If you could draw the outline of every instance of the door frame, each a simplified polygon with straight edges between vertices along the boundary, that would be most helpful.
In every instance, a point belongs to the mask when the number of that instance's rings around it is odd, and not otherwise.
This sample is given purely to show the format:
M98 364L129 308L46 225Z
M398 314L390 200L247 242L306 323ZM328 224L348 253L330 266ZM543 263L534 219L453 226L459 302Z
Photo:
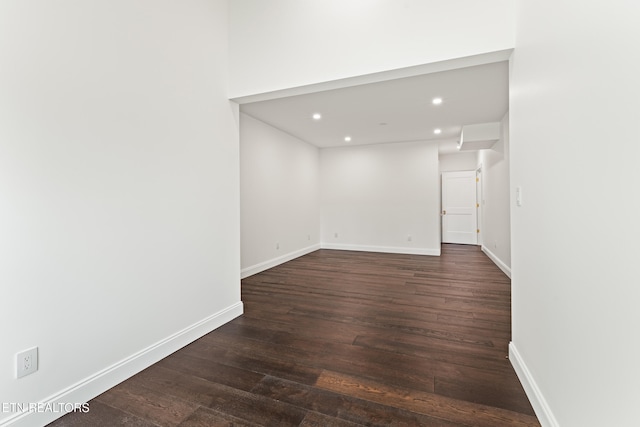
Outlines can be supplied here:
M475 242L463 243L459 244L480 245L479 241L478 212L478 207L480 203L478 201L478 186L479 182L477 169L471 169L469 170L443 171L440 174L440 215L441 219L440 222L440 237L441 243L445 243L445 221L445 198L444 183L446 174L450 174L463 173L471 175L476 178L474 187L475 205L472 209L475 209L475 222L474 226Z

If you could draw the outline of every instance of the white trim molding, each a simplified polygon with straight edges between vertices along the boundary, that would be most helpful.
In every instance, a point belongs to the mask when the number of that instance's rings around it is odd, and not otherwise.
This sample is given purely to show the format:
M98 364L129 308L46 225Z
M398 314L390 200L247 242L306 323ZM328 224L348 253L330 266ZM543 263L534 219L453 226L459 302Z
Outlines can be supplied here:
M241 279L245 278L269 269L299 257L310 253L320 249L321 247L319 243L311 246L295 251L289 253L245 268L241 270Z
M510 278L511 278L511 268L492 252L485 246L481 246L481 250Z
M509 359L523 387L540 422L543 427L560 427L547 403L541 391L537 385L526 364L518 351L514 342L510 342L509 347Z
M194 341L239 316L243 314L243 303L240 301L167 337L148 347L60 391L38 403L38 407L64 408L64 404L72 402L83 403L90 400ZM44 412L23 412L0 421L0 426L23 427L38 425L45 425L64 415L64 412L42 411Z
M368 252L388 253L405 254L418 255L441 256L441 251L439 246L437 249L431 248L396 247L376 246L342 244L322 243L322 249L344 250Z

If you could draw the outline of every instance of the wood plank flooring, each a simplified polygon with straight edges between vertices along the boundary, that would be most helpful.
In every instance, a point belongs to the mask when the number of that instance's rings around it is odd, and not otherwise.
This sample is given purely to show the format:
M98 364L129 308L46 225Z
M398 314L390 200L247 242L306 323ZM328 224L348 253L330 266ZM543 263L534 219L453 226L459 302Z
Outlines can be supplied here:
M89 413L68 414L50 426L301 426L305 427L334 426L540 426L507 358L510 335L510 281L476 246L444 245L441 257L320 250L241 281L245 314L191 344L91 401Z

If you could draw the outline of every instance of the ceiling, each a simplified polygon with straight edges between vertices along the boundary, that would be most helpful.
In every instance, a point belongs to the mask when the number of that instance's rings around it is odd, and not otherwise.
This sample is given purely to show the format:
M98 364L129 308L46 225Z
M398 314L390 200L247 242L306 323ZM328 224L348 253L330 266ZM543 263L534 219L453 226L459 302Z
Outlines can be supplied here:
M355 86L244 104L240 106L242 112L320 148L408 141L433 141L438 144L440 154L456 152L455 147L463 125L501 121L508 109L508 61L492 63ZM431 100L439 96L443 101L441 105L434 105ZM313 113L320 113L323 117L319 120L313 119ZM351 136L351 142L345 142L344 136ZM442 129L439 135L434 134L434 129Z

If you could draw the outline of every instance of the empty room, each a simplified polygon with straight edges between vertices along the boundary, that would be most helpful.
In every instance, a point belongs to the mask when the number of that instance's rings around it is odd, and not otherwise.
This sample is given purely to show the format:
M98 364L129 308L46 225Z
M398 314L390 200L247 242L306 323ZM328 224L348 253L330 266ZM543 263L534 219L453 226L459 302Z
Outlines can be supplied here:
M635 130L640 100L639 4L624 0L608 2L497 0L210 0L162 1L2 0L0 4L0 301L0 426L89 425L248 425L635 426L638 422L640 341L635 338L640 324L637 211L635 160L640 157ZM478 206L462 210L451 201L462 179L472 183L466 192ZM494 129L491 137L473 137L479 129Z

